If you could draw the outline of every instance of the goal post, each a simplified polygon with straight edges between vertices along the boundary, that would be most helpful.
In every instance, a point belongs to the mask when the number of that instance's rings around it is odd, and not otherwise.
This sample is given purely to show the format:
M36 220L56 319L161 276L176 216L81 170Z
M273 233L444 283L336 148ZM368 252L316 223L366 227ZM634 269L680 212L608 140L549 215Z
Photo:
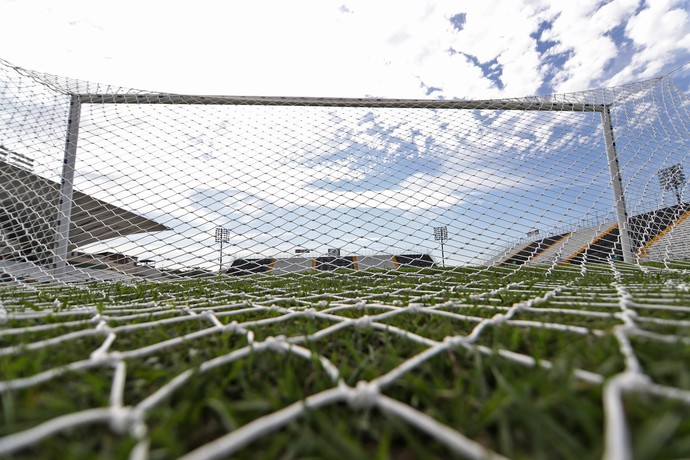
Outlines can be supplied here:
M609 106L605 104L562 102L553 101L546 104L542 102L505 99L489 100L452 100L352 98L212 96L149 93L151 94L75 94L71 96L65 155L65 163L62 180L63 187L60 203L58 238L56 242L56 255L54 267L64 267L67 256L69 221L72 202L71 195L78 136L80 110L81 104L142 104L229 105L289 107L391 108L402 109L424 108L429 109L463 110L517 111L597 112L601 114L608 163L610 171L613 196L620 233L623 260L627 263L634 263L634 254L628 230L627 214Z
M55 246L55 255L53 263L53 268L59 270L64 269L68 258L69 230L70 230L73 201L74 176L76 167L77 149L81 108L81 102L78 96L72 95L70 99L69 113L67 123L64 160L61 177L60 197L58 203L58 209L56 226L57 228L57 236Z
M633 249L628 227L628 217L626 207L621 174L612 123L610 109L607 105L601 108L602 125L605 141L607 159L610 171L612 188L619 231L623 260L627 263L632 263L635 261Z

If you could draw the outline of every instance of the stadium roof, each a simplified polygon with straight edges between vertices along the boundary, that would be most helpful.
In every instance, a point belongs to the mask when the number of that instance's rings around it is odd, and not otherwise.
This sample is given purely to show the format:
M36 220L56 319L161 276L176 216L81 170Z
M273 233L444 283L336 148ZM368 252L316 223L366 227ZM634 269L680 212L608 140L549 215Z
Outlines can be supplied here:
M56 223L57 205L60 194L60 184L37 175L20 167L0 161L0 224L4 238L0 242L0 254L13 254L37 260L51 257L56 235ZM117 237L140 233L170 230L170 228L139 215L107 203L75 190L73 196L74 204L72 210L69 241L69 250L95 242Z

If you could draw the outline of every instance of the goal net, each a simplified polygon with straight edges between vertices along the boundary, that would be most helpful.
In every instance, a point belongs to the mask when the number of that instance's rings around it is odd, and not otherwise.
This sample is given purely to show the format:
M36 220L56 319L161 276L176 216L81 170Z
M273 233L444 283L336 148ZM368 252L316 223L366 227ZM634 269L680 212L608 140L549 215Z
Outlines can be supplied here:
M0 319L0 399L5 425L0 432L0 454L35 456L66 449L77 457L100 455L135 458L273 456L488 457L689 456L687 412L690 401L690 375L683 365L690 357L690 212L685 175L690 143L690 100L666 77L605 89L527 98L471 101L178 95L128 89L64 78L19 68L0 60Z

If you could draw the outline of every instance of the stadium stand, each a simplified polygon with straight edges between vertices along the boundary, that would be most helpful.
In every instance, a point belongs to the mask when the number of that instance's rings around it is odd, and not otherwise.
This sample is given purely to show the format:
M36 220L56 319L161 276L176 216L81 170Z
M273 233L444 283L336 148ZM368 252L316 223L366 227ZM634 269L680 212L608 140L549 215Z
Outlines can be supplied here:
M489 260L489 264L498 262L509 265L537 265L572 264L604 262L610 259L622 260L618 224L613 221L606 221L596 225L584 227L568 233L527 241L523 240L506 249L500 250ZM662 208L630 217L628 221L632 242L640 261L655 261L671 259L680 260L690 260L690 202Z
M41 177L22 167L0 160L0 259L34 263L40 265L52 264L56 231L57 205L60 194L60 184ZM166 226L97 199L81 192L75 191L69 238L69 250L73 251L79 247L111 238L147 232L156 232L171 230Z
M544 251L553 246L570 234L566 233L567 234L562 234L550 236L537 240L531 242L525 245L519 250L502 261L501 264L518 265L522 265L527 263L538 256Z
M330 256L304 257L276 258L236 258L224 273L234 275L244 275L260 273L280 274L304 272L309 270L330 271L341 269L361 270L374 268L383 269L389 269L403 267L433 267L437 265L430 254L404 254L400 255L347 256L336 257Z
M690 213L690 204L684 204L666 208L650 216L650 220L653 220L654 224L650 224L650 228L657 230L655 234L644 234L644 242L640 247L638 253L641 261L659 261L671 259L678 260L686 260L690 259ZM643 223L637 228L644 228Z

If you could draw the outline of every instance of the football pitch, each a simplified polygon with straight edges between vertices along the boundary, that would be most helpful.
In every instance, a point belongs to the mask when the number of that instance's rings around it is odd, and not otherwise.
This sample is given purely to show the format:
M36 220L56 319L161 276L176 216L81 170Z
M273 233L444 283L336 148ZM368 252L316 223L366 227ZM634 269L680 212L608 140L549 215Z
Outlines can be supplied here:
M484 267L351 271L273 276L217 277L166 282L106 283L71 285L8 284L0 290L0 402L2 409L0 453L15 458L378 458L592 458L630 456L639 459L690 457L690 277L685 270L609 263L574 269Z

